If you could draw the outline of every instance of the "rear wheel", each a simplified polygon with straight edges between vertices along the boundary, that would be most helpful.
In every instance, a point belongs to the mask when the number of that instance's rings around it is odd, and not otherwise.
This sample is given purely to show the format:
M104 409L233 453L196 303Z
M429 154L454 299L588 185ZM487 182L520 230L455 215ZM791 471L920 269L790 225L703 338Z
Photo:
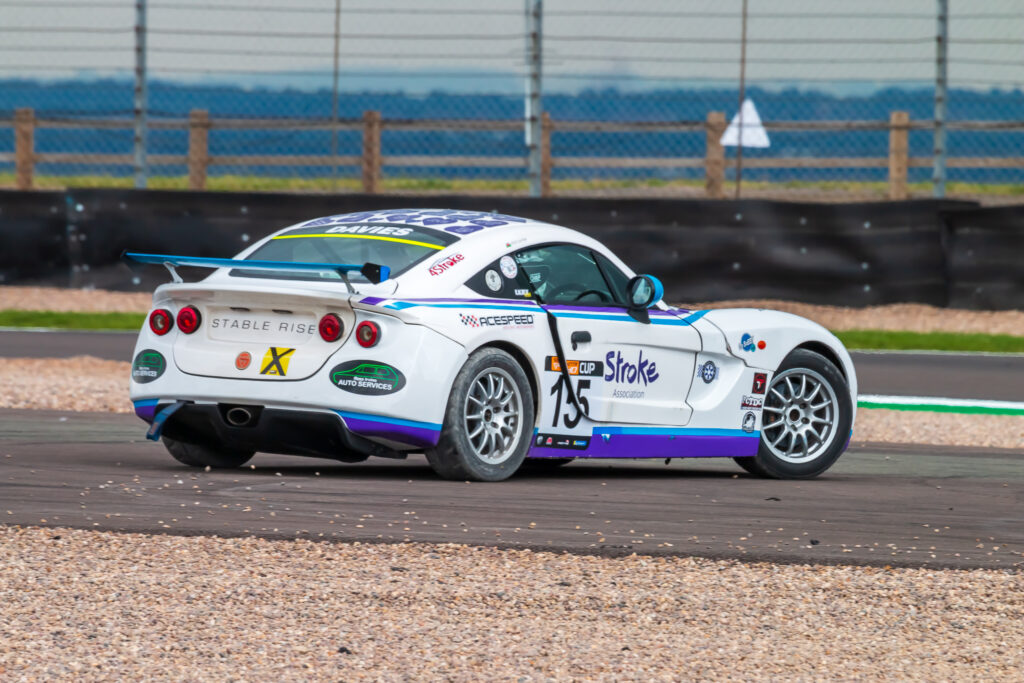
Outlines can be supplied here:
M211 447L178 441L164 436L162 440L166 448L175 459L184 464L193 467L202 468L209 467L215 469L230 469L239 467L249 461L254 455L254 451L242 451Z
M800 479L816 477L833 465L844 449L852 425L853 408L847 383L838 368L824 356L805 349L796 349L784 359L766 392L763 409L759 451L756 456L734 459L747 471L760 476L783 479Z
M427 451L428 462L437 474L445 479L488 481L499 481L510 477L522 464L530 445L530 436L534 422L534 408L528 377L513 357L500 349L486 348L473 354L457 375L448 403L440 440L436 447Z

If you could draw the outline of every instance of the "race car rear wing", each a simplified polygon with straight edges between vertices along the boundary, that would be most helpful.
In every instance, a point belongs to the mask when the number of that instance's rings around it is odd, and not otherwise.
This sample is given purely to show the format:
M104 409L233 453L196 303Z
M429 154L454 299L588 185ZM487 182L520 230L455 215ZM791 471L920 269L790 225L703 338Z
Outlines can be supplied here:
M355 264L339 264L233 259L228 258L196 257L138 253L124 251L121 257L126 263L153 264L166 266L176 284L184 281L175 269L181 266L188 266L210 268L236 268L250 270L285 272L305 271L310 272L322 272L327 271L339 273L350 293L356 293L348 278L348 273L358 272L375 285L390 278L390 267L367 262L361 265Z

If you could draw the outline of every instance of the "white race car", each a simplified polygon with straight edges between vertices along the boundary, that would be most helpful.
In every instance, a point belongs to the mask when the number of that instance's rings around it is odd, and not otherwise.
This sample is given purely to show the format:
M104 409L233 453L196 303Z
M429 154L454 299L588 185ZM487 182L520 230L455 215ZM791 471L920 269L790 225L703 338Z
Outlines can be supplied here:
M166 265L175 280L155 290L154 305L136 343L130 392L137 415L150 424L148 437L162 440L175 459L194 467L238 467L257 451L322 457L351 462L423 451L436 474L449 479L496 481L511 477L525 462L553 467L576 458L732 457L750 473L777 478L812 478L830 467L850 443L856 401L856 380L852 360L838 339L816 323L787 313L754 309L681 310L662 303L662 284L652 275L636 275L600 242L568 228L501 214L431 209L374 211L317 218L280 230L228 260L127 253L125 261ZM176 272L179 265L215 268L202 282L184 283Z

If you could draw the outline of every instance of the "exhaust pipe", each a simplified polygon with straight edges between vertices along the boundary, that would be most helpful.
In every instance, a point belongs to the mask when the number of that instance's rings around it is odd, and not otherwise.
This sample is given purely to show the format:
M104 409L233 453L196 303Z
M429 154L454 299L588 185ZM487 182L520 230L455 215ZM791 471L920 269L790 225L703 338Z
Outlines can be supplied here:
M243 427L249 424L253 420L253 415L249 409L241 407L233 407L226 411L225 417L228 423L235 427Z

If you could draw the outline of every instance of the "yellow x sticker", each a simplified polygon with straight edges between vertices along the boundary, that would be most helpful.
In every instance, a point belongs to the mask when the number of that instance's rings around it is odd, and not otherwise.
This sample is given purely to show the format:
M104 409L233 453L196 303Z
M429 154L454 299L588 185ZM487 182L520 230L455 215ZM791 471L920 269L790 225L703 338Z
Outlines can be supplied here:
M296 350L293 348L287 348L269 347L263 358L262 367L259 374L266 375L272 375L285 376L287 372L291 354Z

